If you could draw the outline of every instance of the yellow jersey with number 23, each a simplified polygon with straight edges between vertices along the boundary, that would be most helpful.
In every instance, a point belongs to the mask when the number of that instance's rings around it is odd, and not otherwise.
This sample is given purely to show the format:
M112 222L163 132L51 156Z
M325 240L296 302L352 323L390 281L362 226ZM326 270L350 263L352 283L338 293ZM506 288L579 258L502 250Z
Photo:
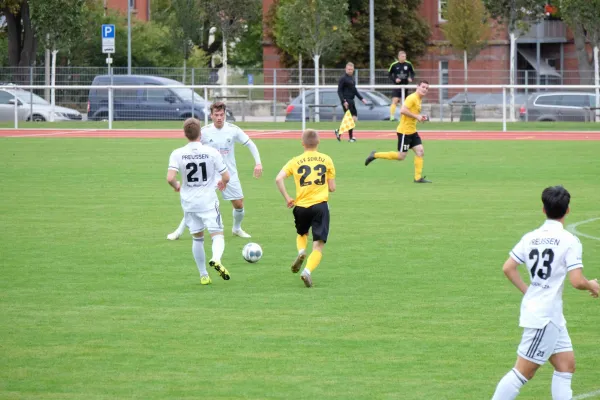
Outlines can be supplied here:
M335 178L335 168L332 160L328 155L315 151L307 151L302 154L293 158L285 165L283 169L288 176L293 175L296 186L296 192L295 205L301 207L307 208L316 204L328 201L329 193L327 180Z

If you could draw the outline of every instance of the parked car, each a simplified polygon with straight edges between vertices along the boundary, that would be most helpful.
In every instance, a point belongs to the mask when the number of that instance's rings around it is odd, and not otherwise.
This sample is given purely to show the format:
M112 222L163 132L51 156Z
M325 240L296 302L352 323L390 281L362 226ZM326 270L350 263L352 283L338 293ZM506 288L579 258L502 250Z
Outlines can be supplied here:
M367 101L366 105L356 98L355 101L359 120L389 120L390 116L390 108L391 100L383 94L377 91L359 90L359 92ZM336 89L319 89L319 105L324 105L327 107L319 107L319 115L321 121L332 121L334 114L337 120L341 121L345 111L344 111L339 99ZM287 106L285 122L302 121L302 96L298 96ZM315 90L309 90L305 92L305 117L308 121L310 115L314 112L315 94Z
M204 119L205 112L209 113L210 103L192 90L184 87L182 83L171 79L155 76L133 75L112 75L112 84L119 86L140 86L139 88L113 89L113 120L183 120L193 115L197 118ZM89 93L88 106L88 120L103 120L108 119L108 89L91 88ZM107 86L111 84L111 75L101 75L94 78L92 86ZM231 111L227 109L227 121L236 121ZM181 88L159 88L166 85L173 86L182 86ZM156 86L155 90L143 86Z
M20 89L13 88L9 85L0 87L0 120L14 120L14 109L15 95L17 100L17 112L19 120L34 121L47 121L51 120L51 113L54 112L54 121L73 121L82 120L82 116L80 112L74 109L58 106L56 104L53 111L50 103L41 97L31 92Z
M529 96L525 104L520 107L519 114L520 119L524 121L587 121L594 117L590 107L597 107L594 93L578 92L538 92Z

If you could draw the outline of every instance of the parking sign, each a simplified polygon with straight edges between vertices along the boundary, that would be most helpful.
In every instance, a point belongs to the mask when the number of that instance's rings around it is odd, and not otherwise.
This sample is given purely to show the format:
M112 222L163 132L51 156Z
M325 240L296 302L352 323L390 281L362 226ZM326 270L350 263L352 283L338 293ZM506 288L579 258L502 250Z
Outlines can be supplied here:
M102 45L102 53L110 54L115 52L115 24L103 24L101 29Z

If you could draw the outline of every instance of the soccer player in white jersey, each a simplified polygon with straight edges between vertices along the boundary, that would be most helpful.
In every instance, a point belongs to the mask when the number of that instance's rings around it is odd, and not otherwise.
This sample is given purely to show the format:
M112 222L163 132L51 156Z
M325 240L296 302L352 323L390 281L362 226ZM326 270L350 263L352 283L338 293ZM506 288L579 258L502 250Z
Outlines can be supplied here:
M598 298L599 288L597 280L587 280L582 273L582 246L579 239L563 228L564 220L569 211L570 194L563 186L547 187L542 193L543 210L547 218L546 222L539 228L524 235L520 241L513 249L503 267L503 271L507 277L524 295L521 305L520 318L520 325L524 330L517 354L517 360L514 368L503 377L498 384L492 400L511 400L516 398L522 386L533 377L539 367L549 360L554 368L551 389L553 400L572 400L571 380L575 369L575 359L572 345L563 314L563 303L562 296L565 278L567 274L571 283L576 289L589 291L592 297ZM529 286L522 280L516 267L525 263L531 282Z
M223 199L231 201L233 208L233 219L232 234L244 238L252 237L241 228L241 224L245 214L244 210L242 186L239 179L234 151L235 143L240 143L249 149L255 161L254 174L254 178L259 178L263 171L259 152L255 144L244 131L235 125L225 121L226 105L222 102L215 102L210 106L212 123L202 128L201 142L218 150L222 155L232 178L223 193ZM182 235L185 228L185 222L183 219L178 228L166 237L170 240L176 240Z
M192 252L200 274L201 284L206 285L212 283L206 268L204 245L204 229L208 230L212 239L212 256L209 265L217 270L223 279L230 280L230 275L226 268L220 263L225 247L222 222L216 188L223 191L230 180L230 175L222 157L220 153L211 147L200 144L200 123L197 119L189 118L184 123L184 132L189 142L186 146L174 150L170 155L167 178L167 182L175 191L180 193L181 203L184 213L184 221L193 237ZM181 174L182 183L177 180L177 173Z

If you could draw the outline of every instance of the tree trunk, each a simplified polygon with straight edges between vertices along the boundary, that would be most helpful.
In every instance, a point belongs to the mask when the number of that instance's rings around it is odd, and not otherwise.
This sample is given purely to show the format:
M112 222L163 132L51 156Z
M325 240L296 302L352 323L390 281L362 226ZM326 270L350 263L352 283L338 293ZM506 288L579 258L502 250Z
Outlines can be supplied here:
M588 54L586 47L586 40L584 30L581 24L576 23L572 27L574 34L574 41L577 52L578 66L580 81L580 85L589 85L593 84L593 67Z
M23 39L21 52L19 66L24 67L32 66L35 60L37 48L37 43L33 27L32 27L28 2L24 0L21 7L21 15L23 27Z
M52 79L51 86L52 84L51 93L51 103L50 122L54 122L55 102L55 96L56 74L56 55L59 51L54 49L53 51L52 49Z
M515 33L511 31L510 36L510 78L509 76L510 86L515 85L516 67L516 41L517 37ZM510 102L509 113L510 111L509 119L511 122L515 122L515 91L514 87L510 87Z
M598 87L600 84L600 59L599 61L600 54L600 50L597 44L593 49L594 59L594 81L596 86L595 91L595 107L600 107L600 90ZM598 117L600 117L600 110L595 110L596 117ZM596 118L595 121L598 119Z
M319 82L319 63L320 55L315 55L313 56L315 75L315 105L316 105L320 104L319 95L319 88L318 90ZM319 111L318 107L314 107L315 117L314 122L319 122L320 120L319 115Z
M222 59L223 67L223 85L227 87L228 81L228 76L227 55L227 41L224 35L223 40L222 50L223 52L223 61ZM227 90L225 87L222 92L223 96L227 96Z
M463 54L464 68L464 85L468 84L468 67L467 50L464 50ZM469 102L468 101L468 90L465 86L464 91L465 99L465 103Z
M299 58L299 62L298 66L299 72L298 84L302 85L302 56L300 53Z
M5 16L6 20L8 41L8 62L11 67L15 67L19 65L21 50L21 32L22 34L21 16L20 12L16 14L11 13L8 9L4 8L2 12Z
M186 82L186 72L187 60L188 59L184 58L183 63L183 69L182 82L185 86Z

